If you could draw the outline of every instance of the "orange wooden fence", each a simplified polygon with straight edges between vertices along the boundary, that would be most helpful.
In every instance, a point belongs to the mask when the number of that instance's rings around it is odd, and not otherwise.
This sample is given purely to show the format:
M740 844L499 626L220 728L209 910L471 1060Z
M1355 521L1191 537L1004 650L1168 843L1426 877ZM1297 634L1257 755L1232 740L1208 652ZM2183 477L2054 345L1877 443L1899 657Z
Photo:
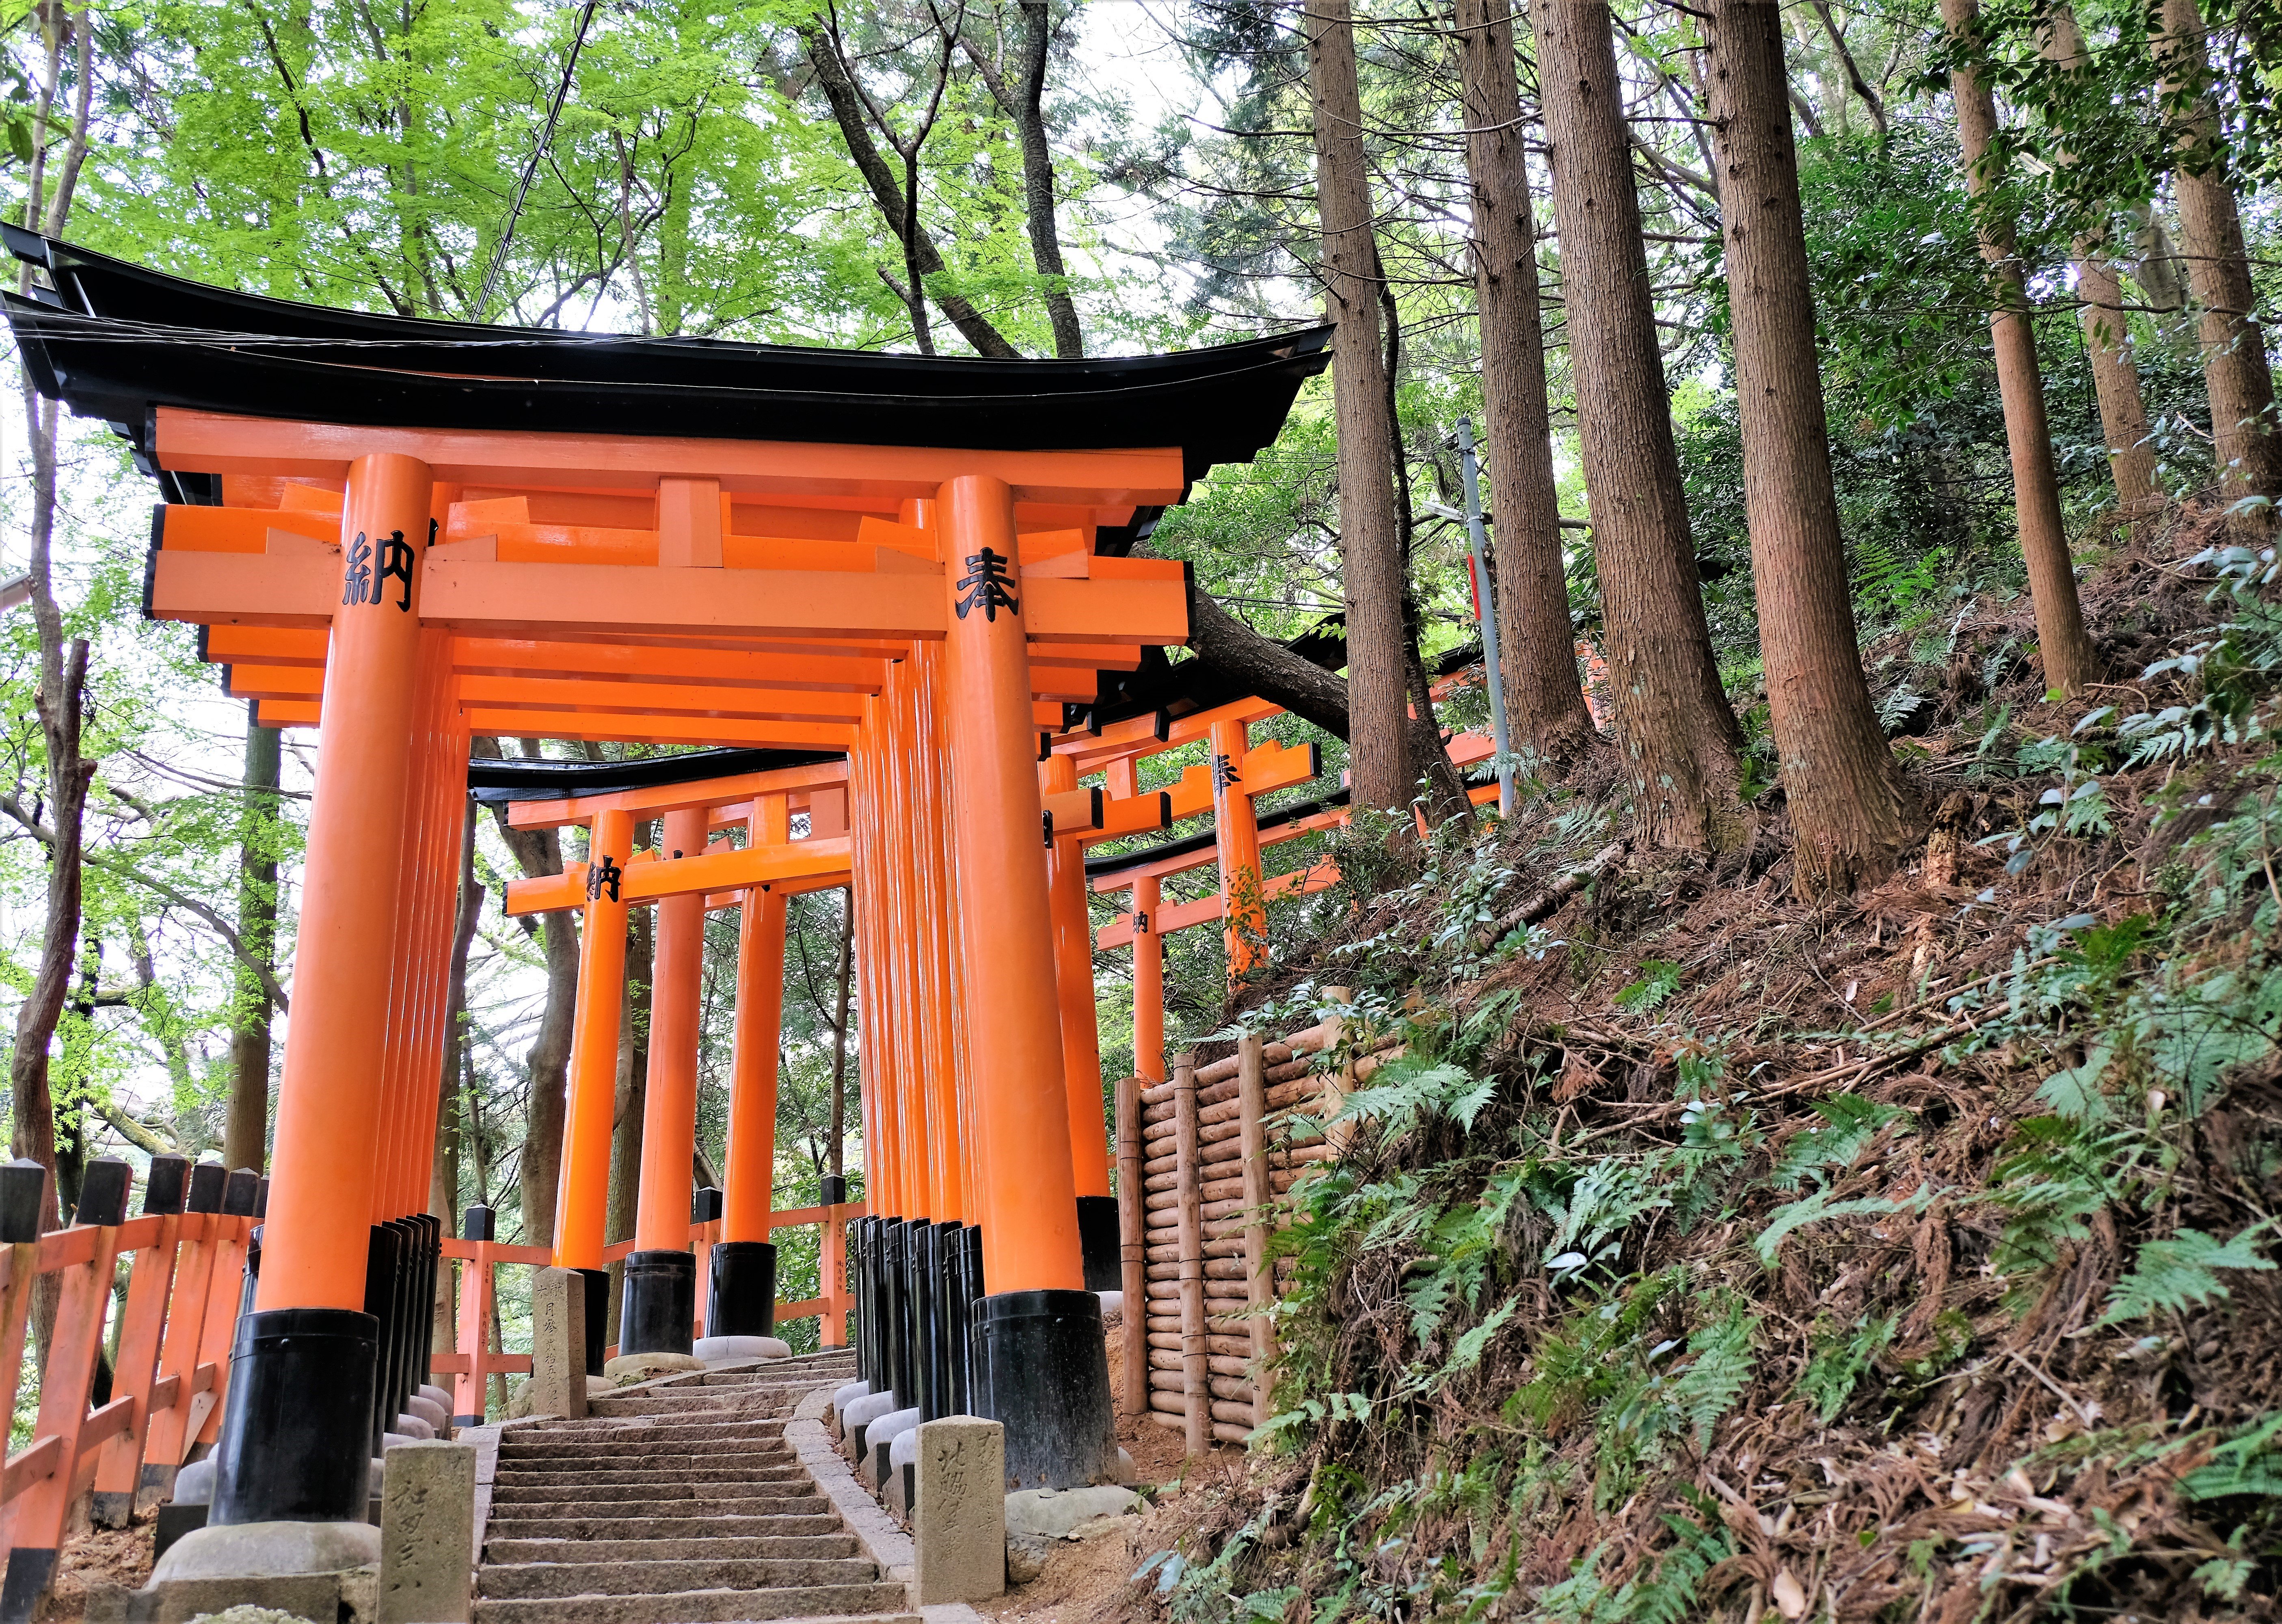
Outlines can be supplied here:
M151 1212L116 1224L77 1224L0 1247L0 1377L11 1399L19 1391L34 1303L43 1278L52 1280L56 1309L31 1441L0 1465L0 1560L16 1548L57 1550L74 1504L91 1492L93 1521L123 1527L135 1510L164 1499L193 1445L213 1442L226 1388L252 1216L252 1177L241 1173L230 1185L229 1204L247 1211ZM444 1239L443 1258L460 1262L456 1349L431 1356L431 1372L454 1378L455 1416L484 1413L483 1385L491 1374L529 1371L532 1356L490 1350L499 1267L548 1267L548 1247ZM862 1202L773 1212L772 1228L822 1224L820 1297L778 1305L778 1323L821 1316L823 1345L843 1346L852 1302L845 1271L845 1224L866 1213ZM90 1408L121 1259L128 1267L108 1400ZM719 1223L692 1225L701 1277Z

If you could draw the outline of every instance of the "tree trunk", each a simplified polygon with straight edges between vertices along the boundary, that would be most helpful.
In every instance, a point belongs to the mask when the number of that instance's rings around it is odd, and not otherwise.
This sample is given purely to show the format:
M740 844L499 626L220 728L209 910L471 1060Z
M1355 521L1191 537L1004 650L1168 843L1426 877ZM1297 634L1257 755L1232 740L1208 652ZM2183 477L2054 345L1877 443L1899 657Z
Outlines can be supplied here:
M625 1010L615 1097L611 1177L606 1219L606 1240L614 1243L633 1237L639 1199L652 991L655 908L644 907L630 910ZM623 1263L610 1264L606 1341L617 1340L622 1293Z
M1990 151L1998 129L1993 97L1969 66L1959 66L1951 75L1968 190L1978 204L1981 253L1991 268L1998 301L1991 315L1992 339L2013 471L2017 524L2038 624L2039 652L2046 688L2075 695L2099 677L2098 656L2085 630L2061 513L2054 462L2022 264L2014 250L2015 224L1998 213L1999 176L1992 170ZM1978 33L1978 0L1940 0L1940 16L1954 39L1970 45Z
M854 911L851 889L840 891L841 926L836 970L836 989L831 1082L830 1133L828 1147L830 1174L843 1177L846 1117L846 1065L852 986Z
M1533 205L1526 167L1509 0L1456 0L1471 183L1486 453L1495 519L1494 609L1510 737L1557 771L1599 744L1579 679L1567 593L1549 423Z
M265 966L273 964L276 913L276 870L275 838L282 755L280 731L259 725L257 703L250 701L244 765L246 804L241 814L237 929L244 950ZM237 967L231 1044L231 1069L223 1154L228 1167L265 1170L274 1009L260 975L243 962Z
M2155 479L2156 455L2149 441L2150 430L2107 228L2077 234L2070 250L2078 299L2078 318L2093 379L2106 447L2121 511L2129 517L2146 515L2161 501ZM2079 66L2087 59L2083 35L2070 8L2063 4L2053 7L2040 33L2039 46L2045 58L2063 67Z
M57 504L58 404L40 399L27 377L22 388L32 471L27 571L41 676L34 703L44 758L51 817L46 914L30 986L19 1005L11 1059L12 1156L38 1162L48 1173L38 1220L43 1232L58 1225L57 1151L49 1049L70 987L82 917L83 812L96 764L80 754L89 649L86 639L67 639L51 582L51 553ZM86 12L51 7L35 13L45 41L45 68L32 128L34 158L27 178L25 222L55 236L63 231L86 148L92 83L92 35ZM66 29L75 37L77 83L74 116L64 141L55 142L50 122L62 81L62 56ZM43 1364L52 1335L59 1276L41 1276L33 1295L33 1331ZM52 199L45 197L45 165L51 149L63 154L63 171ZM19 273L19 292L29 292L29 266Z
M1703 603L1675 449L1607 9L1601 0L1538 0L1534 19L1562 263L1564 302L1583 463L1602 593L1610 700L1642 833L1649 845L1684 850L1723 850L1740 843L1747 825L1740 796L1740 731L1719 684Z
M2282 423L2277 421L2275 392L2225 144L2208 89L2209 72L2204 25L2195 0L2163 0L2158 51L2164 73L2162 89L2166 101L2179 107L2174 183L2189 289L2197 312L2216 461L2228 500L2282 498ZM2270 505L2252 521L2262 532L2273 527Z
M458 1123L462 1076L468 1068L467 986L470 955L486 890L477 880L475 866L477 811L472 799L465 806L455 932L447 970L446 1037L439 1076L438 1127L432 1160L430 1210L447 1234L458 1233L457 1213L460 1183ZM446 1270L439 1270L435 1290L435 1351L451 1350L452 1295Z
M1204 664L1232 680L1246 693L1269 700L1344 742L1351 739L1347 681L1273 640L1264 637L1229 613L1191 576L1187 591L1191 649Z
M906 219L906 190L873 141L865 121L865 107L836 39L822 24L812 20L801 31L806 51L852 160L862 175L890 233L909 255L920 277L937 276L945 268L933 239L915 218ZM948 293L936 296L935 303L981 356L1016 359L1021 354L965 296ZM924 289L915 285L907 291L911 297L921 297Z
M540 916L532 925L543 944L547 970L547 996L539 1029L526 1057L528 1088L524 1141L518 1165L518 1189L524 1233L532 1244L549 1244L554 1235L569 1066L573 1033L579 954L577 912L568 910ZM559 831L514 829L504 807L493 807L497 828L525 878L552 875L563 872ZM473 754L495 760L501 756L498 739L478 735L473 742ZM537 739L523 741L522 756L534 760L542 755Z
M1332 341L1339 518L1347 612L1350 773L1355 804L1402 809L1412 801L1400 539L1388 460L1393 439L1378 318L1377 262L1351 11L1347 0L1308 0L1302 24L1308 49L1323 277L1328 315L1338 323Z
M1053 332L1057 356L1067 360L1084 355L1079 318L1066 282L1066 271L1059 238L1052 156L1046 137L1042 103L1051 39L1051 18L1048 0L1021 0L1025 24L1020 94L1006 109L1020 136L1023 163L1026 221L1036 271L1046 282L1042 292Z
M1829 458L1779 4L1773 0L1712 0L1705 76L1724 204L1722 220L1743 459L1743 486L1771 719L1795 835L1795 883L1808 896L1842 893L1886 876L1912 835L1912 805L1889 751L1862 672Z

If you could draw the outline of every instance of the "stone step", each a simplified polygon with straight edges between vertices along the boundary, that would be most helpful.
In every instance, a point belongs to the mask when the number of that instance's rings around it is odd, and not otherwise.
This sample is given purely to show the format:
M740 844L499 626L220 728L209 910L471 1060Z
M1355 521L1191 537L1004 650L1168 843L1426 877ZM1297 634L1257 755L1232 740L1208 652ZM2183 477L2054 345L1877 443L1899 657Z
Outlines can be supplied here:
M502 1504L494 1497L496 1512L513 1511L516 1522L617 1518L628 1508L655 1508L659 1519L686 1523L688 1519L820 1514L829 1504L821 1495L775 1496L719 1496L668 1500L662 1496L640 1496L622 1499L584 1496L545 1502L519 1500Z
M538 1516L492 1516L485 1527L486 1548L503 1541L588 1542L678 1540L693 1537L736 1538L838 1533L843 1526L821 1496L813 1496L807 1511L771 1514L721 1513L707 1518L700 1527L689 1517L653 1518L620 1516L614 1508L584 1514L574 1508L563 1508L561 1515Z
M697 1388L687 1395L661 1393L626 1393L590 1398L589 1417L605 1418L666 1415L702 1417L716 1411L726 1416L741 1413L747 1397L733 1388Z
M477 1624L710 1624L727 1620L811 1620L873 1618L880 1624L917 1624L917 1615L908 1612L907 1589L900 1583L877 1581L868 1584L761 1590L718 1589L644 1596L599 1595L478 1600L474 1610Z
M807 1559L696 1558L563 1564L488 1565L480 1572L478 1591L485 1598L561 1597L602 1595L653 1596L718 1589L759 1591L866 1585L878 1581L878 1567L866 1558L811 1558Z
M680 1502L695 1499L779 1497L808 1490L811 1485L804 1472L765 1480L732 1481L715 1478L694 1464L690 1473L680 1480L664 1479L651 1482L602 1482L574 1477L529 1484L495 1484L493 1497L494 1507L521 1506L576 1501L588 1504L655 1502L666 1515Z
M561 1563L567 1564L698 1559L811 1559L847 1558L858 1554L858 1542L832 1518L780 1519L788 1523L817 1523L819 1531L784 1535L754 1536L695 1535L656 1539L488 1539L485 1554L486 1564Z
M675 1442L713 1449L734 1443L748 1450L781 1445L783 1418L755 1417L738 1419L710 1420L677 1425L671 1420L608 1427L582 1426L578 1432L526 1429L512 1442L502 1441L501 1458L526 1452L593 1457L621 1454L630 1448L655 1442Z
M701 1452L662 1452L629 1455L610 1466L578 1459L555 1462L516 1459L501 1462L497 1474L501 1481L531 1482L560 1479L597 1481L640 1482L666 1478L688 1478L695 1471L710 1479L743 1480L799 1474L803 1471L796 1458L788 1455L759 1457L715 1456Z

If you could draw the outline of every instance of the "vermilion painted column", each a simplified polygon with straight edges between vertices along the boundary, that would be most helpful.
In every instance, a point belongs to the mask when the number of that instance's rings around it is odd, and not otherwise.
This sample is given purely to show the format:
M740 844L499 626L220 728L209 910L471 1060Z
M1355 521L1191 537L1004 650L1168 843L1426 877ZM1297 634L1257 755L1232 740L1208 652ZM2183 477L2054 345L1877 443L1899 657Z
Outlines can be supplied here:
M1211 743L1216 842L1221 875L1229 971L1231 983L1264 963L1266 921L1256 814L1251 796L1242 787L1241 775L1248 746L1248 727L1238 720L1215 723Z
M618 1344L621 1355L642 1352L690 1353L695 1302L695 1258L689 1249L705 906L702 892L657 902L650 1034L634 1251L626 1257ZM707 844L710 819L704 808L671 812L664 818L664 852L668 859L702 854Z
M710 1249L707 1327L709 1336L772 1334L776 1293L776 1253L771 1228L782 1006L787 898L765 884L746 889L741 905L735 1003L722 1239ZM779 794L759 797L747 823L749 846L781 845L790 839L788 797Z
M1163 944L1155 924L1160 901L1160 886L1157 875L1137 876L1132 886L1134 974L1134 1037L1136 1074L1153 1083L1165 1082L1164 1040Z
M362 1311L369 1220L374 1207L384 1052L375 1027L386 1017L397 942L396 901L418 712L421 559L429 533L431 470L419 460L387 453L351 462L343 518L339 601L333 613L295 960L295 1005L283 1058L257 1309L237 1325L209 1521L217 1527L267 1520L361 1521L366 1512L371 1415L376 1390L375 1321Z
M994 477L968 474L942 486L940 520L947 597L944 713L952 772L965 988L982 1174L980 1220L988 1294L974 1312L976 1381L969 1408L1004 1423L1009 1488L1068 1488L1102 1480L1116 1468L1113 1417L1098 1297L1083 1289L1054 975L1026 632L1011 489Z
M586 1278L587 1363L591 1373L600 1374L608 1279L604 1260L617 1073L624 1006L628 907L622 895L623 876L633 852L633 820L628 812L609 810L596 816L590 833L578 983L557 1193L555 1266L578 1270Z
M1116 1208L1109 1189L1109 1154L1101 1100L1101 1068L1083 849L1074 833L1055 837L1048 851L1048 882L1062 1039L1065 1089L1086 1286L1093 1291L1117 1290L1122 1274ZM1052 755L1039 766L1042 792L1051 795L1079 787L1074 761L1067 755Z

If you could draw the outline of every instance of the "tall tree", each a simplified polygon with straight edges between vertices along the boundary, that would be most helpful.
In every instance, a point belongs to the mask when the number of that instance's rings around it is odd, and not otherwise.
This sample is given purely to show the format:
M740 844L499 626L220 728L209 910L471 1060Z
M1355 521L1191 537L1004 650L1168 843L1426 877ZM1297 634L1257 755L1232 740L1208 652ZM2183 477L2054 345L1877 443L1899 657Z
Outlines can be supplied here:
M2006 197L2001 159L1992 154L1999 129L1993 97L1975 65L1983 49L1977 0L1940 0L1940 13L1955 55L1951 79L1968 190L1975 199L1981 253L1990 269L1996 298L1990 322L2012 467L2016 522L2036 616L2039 654L2045 687L2075 695L2098 678L2098 656L2085 629L2061 511L2055 464L2022 260L2016 250L2017 228Z
M1050 0L1020 0L1017 53L1011 72L981 47L969 30L960 30L959 43L1017 133L1022 157L1025 226L1060 359L1081 358L1085 353L1077 311L1068 288L1056 211L1056 183L1044 109L1044 93L1052 36Z
M1338 324L1332 339L1334 411L1338 441L1339 522L1347 610L1350 775L1356 804L1384 808L1404 807L1411 799L1401 543L1389 463L1394 436L1378 321L1378 274L1352 12L1347 0L1308 0L1301 19L1308 53L1321 247L1319 274L1325 288L1327 314Z
M282 758L280 731L260 725L257 702L249 702L241 823L237 931L243 953L257 961L236 965L231 1040L231 1063L223 1153L228 1167L265 1169L274 1008L265 980L256 968L272 964L276 935L277 866L274 838Z
M2177 134L2174 184L2188 285L2196 307L2216 454L2224 491L2230 499L2264 498L2268 504L2255 521L2261 530L2272 528L2272 501L2282 498L2282 433L2264 331L2256 316L2256 299L2224 131L2208 87L2209 70L2207 37L2196 0L2162 0L2158 52L2163 71L2162 93Z
M46 914L33 981L19 1007L11 1060L12 1155L38 1162L50 1174L39 1218L43 1232L59 1223L55 1107L50 1076L50 1045L71 990L82 921L83 815L97 762L82 754L89 647L85 638L68 637L52 585L52 556L58 510L59 403L42 399L25 371L22 397L32 462L27 582L38 644L40 679L35 705L43 753L52 836L47 842ZM23 223L54 237L65 229L86 152L94 75L92 22L87 12L50 4L35 12L44 50L44 70L37 89ZM55 1309L54 1277L44 1277L35 1301L37 1341L44 1355ZM59 99L68 89L73 98L58 128ZM29 268L24 268L18 291L29 292ZM67 84L65 63L67 48L74 58ZM58 167L51 184L47 170L51 158Z
M519 1197L525 1234L534 1245L551 1240L554 1231L579 957L577 913L567 909L523 922L539 937L545 954L547 988L539 1027L526 1056L528 1092L524 1143L518 1165ZM515 829L504 807L494 807L496 827L525 878L560 874L563 866L559 830ZM497 759L501 753L498 739L477 735L472 747L475 756ZM524 758L540 758L539 740L525 739L519 747Z
M947 91L951 66L948 43L931 74L933 83L917 96L924 109L909 131L897 126L893 109L866 90L858 76L834 9L828 6L801 30L807 56L850 154L903 254L903 276L889 284L904 302L922 353L933 353L926 307L930 299L980 355L1014 359L1021 353L965 295L949 291L929 291L925 284L946 269L940 251L919 215L921 153ZM890 146L903 169L899 176L874 140L874 129Z
M477 809L470 800L464 809L455 926L446 977L446 1039L440 1062L437 1131L431 1162L430 1211L447 1235L459 1232L460 1128L464 1098L461 1079L469 1068L468 979L470 952L487 890L477 882L475 865ZM435 1351L451 1350L454 1302L448 1270L439 1270L435 1286L433 1332ZM552 1233L532 1229L526 1214L525 1233L537 1244L547 1244L537 1237Z
M1841 892L1884 877L1912 835L1911 804L1882 734L1862 671L1831 469L1778 0L1711 0L1705 80L1721 187L1723 233L1743 456L1743 486L1771 720L1795 836L1794 870L1799 889L1810 895Z
M2071 260L2078 300L2078 317L2092 375L2110 468L2121 510L2128 515L2145 514L2159 501L2156 461L2116 265L2111 218L2104 216L2096 228L2079 231L2072 243ZM2038 43L2045 58L2064 72L2082 72L2089 64L2082 33L2070 6L2056 4L2046 16Z
M1722 850L1739 843L1746 825L1741 800L1740 727L1721 688L1703 602L1673 431L1608 10L1603 0L1540 0L1533 12L1561 253L1562 288L1579 433L1603 609L1603 647L1617 733L1635 796L1635 817L1649 844L1684 850Z
M1599 742L1580 683L1566 586L1548 410L1533 212L1525 155L1509 0L1456 0L1471 217L1486 456L1495 516L1494 611L1503 666L1502 683L1513 738L1557 767Z

